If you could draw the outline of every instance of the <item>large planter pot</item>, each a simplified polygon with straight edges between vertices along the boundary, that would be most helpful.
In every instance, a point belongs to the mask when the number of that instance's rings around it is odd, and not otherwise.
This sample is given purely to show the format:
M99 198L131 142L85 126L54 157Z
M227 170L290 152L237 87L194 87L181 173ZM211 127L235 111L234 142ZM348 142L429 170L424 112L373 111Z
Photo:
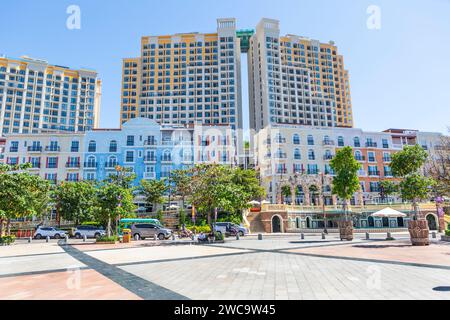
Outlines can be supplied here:
M426 220L419 220L415 221L410 221L409 224L409 231L411 239L411 241L413 246L426 246L430 245L429 234L430 231Z
M351 241L354 239L353 234L353 222L351 221L340 221L339 224L340 237L341 241L347 240L345 241Z

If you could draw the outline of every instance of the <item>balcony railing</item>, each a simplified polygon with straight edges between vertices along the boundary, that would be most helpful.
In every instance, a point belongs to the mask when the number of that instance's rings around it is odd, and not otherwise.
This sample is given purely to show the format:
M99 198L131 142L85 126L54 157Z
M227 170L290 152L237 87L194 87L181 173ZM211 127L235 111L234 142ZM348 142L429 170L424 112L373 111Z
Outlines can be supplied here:
M96 168L98 167L98 163L96 162L85 162L84 165L85 168Z
M144 158L144 162L156 162L157 160L156 156L145 156Z
M45 149L45 151L50 152L59 152L61 151L61 147L59 146L46 146Z
M287 154L285 153L277 153L275 156L275 158L280 159L285 159L287 158Z
M323 142L323 146L334 146L335 144L335 142L333 141L328 140L324 140Z
M308 169L307 172L308 175L317 175L319 172L319 170L317 169Z
M43 149L42 146L30 146L27 148L28 152L42 152Z
M331 160L335 157L332 155L324 155L323 159L326 160Z
M365 161L366 157L365 159L365 156L355 156L355 160L360 161Z
M145 140L144 142L144 146L157 146L157 141L155 140Z
M383 157L383 161L386 162L391 162L392 160L392 158L390 157Z
M110 169L115 169L119 164L116 162L106 162L105 164L105 168Z
M273 141L275 141L275 143L282 144L286 143L286 138L277 138Z
M367 148L377 148L377 143L375 142L368 142L365 144Z
M380 171L369 171L368 175L371 176L380 176Z
M80 162L67 162L66 164L66 168L80 168Z
M154 172L145 172L144 175L144 179L155 179L156 177L156 173Z

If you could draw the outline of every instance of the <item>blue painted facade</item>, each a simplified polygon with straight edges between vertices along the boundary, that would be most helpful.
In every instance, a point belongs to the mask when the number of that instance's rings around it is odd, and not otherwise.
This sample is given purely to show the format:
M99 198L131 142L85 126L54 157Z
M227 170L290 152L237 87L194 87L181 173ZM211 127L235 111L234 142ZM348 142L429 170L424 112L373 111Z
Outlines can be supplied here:
M167 178L172 170L182 169L193 165L194 161L193 156L194 150L193 127L162 127L152 120L141 118L136 118L124 124L121 130L97 130L86 132L84 139L84 156L83 179L100 181L108 178L109 175L115 173L116 166L132 168L137 177L135 181L136 186L143 179L158 179Z

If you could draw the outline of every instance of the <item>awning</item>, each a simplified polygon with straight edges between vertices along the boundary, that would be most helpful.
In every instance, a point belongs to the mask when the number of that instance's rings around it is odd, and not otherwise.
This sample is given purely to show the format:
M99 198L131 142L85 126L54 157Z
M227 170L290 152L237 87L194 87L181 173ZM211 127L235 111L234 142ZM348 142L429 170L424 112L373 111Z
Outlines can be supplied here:
M372 217L389 218L399 218L399 217L403 218L407 217L407 215L403 213L388 207L384 209L373 214L372 213Z

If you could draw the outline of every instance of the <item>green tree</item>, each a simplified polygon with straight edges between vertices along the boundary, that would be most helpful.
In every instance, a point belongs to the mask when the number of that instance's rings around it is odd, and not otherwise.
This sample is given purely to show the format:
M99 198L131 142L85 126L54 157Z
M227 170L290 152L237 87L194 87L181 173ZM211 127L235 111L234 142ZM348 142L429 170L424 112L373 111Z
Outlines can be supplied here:
M54 203L61 217L68 221L73 221L77 225L84 222L93 220L94 214L94 208L96 204L96 190L94 185L89 182L82 181L80 182L75 182L63 183L56 187L53 194Z
M414 220L417 220L418 216L418 202L427 198L429 195L431 189L435 183L433 179L424 177L421 173L421 170L426 162L428 157L427 153L419 144L414 146L405 146L403 150L393 155L391 166L394 176L402 178L399 186L402 197L405 200L411 201L412 203L414 215Z
M140 193L144 196L147 203L152 205L154 210L156 210L157 204L163 203L164 199L164 195L167 190L167 186L165 181L161 180L142 180L140 187Z
M10 236L11 220L19 218L25 218L35 216L39 216L47 213L50 199L49 195L50 189L50 184L38 176L32 174L27 170L32 166L29 163L15 166L5 165L0 165L0 226L3 233L3 226L5 219L7 224L7 234Z
M361 167L360 163L353 157L353 151L351 147L345 147L337 152L335 157L332 160L330 164L335 173L333 180L333 194L337 195L343 202L343 209L345 217L345 221L348 221L348 202L354 194L360 188L358 176L357 174Z
M115 167L116 173L112 175L110 175L108 181L123 188L127 189L131 189L133 183L136 178L136 174L133 173L133 169L131 168L127 168L119 166Z
M284 199L291 196L291 186L287 185L283 185L281 188L281 195L282 195Z
M99 221L106 225L107 234L109 238L112 233L112 221L116 221L116 227L119 218L125 218L134 217L137 208L134 202L134 196L132 190L117 184L108 182L105 182L97 188L97 206L95 213L97 217L97 221Z
M172 172L171 177L171 183L173 184L175 193L182 198L182 210L183 208L184 210L186 197L190 194L191 190L191 178L189 175L188 171L184 170L176 170Z
M397 193L398 191L398 186L397 184L393 182L388 180L385 180L380 182L380 190L382 190L383 197L388 197Z

